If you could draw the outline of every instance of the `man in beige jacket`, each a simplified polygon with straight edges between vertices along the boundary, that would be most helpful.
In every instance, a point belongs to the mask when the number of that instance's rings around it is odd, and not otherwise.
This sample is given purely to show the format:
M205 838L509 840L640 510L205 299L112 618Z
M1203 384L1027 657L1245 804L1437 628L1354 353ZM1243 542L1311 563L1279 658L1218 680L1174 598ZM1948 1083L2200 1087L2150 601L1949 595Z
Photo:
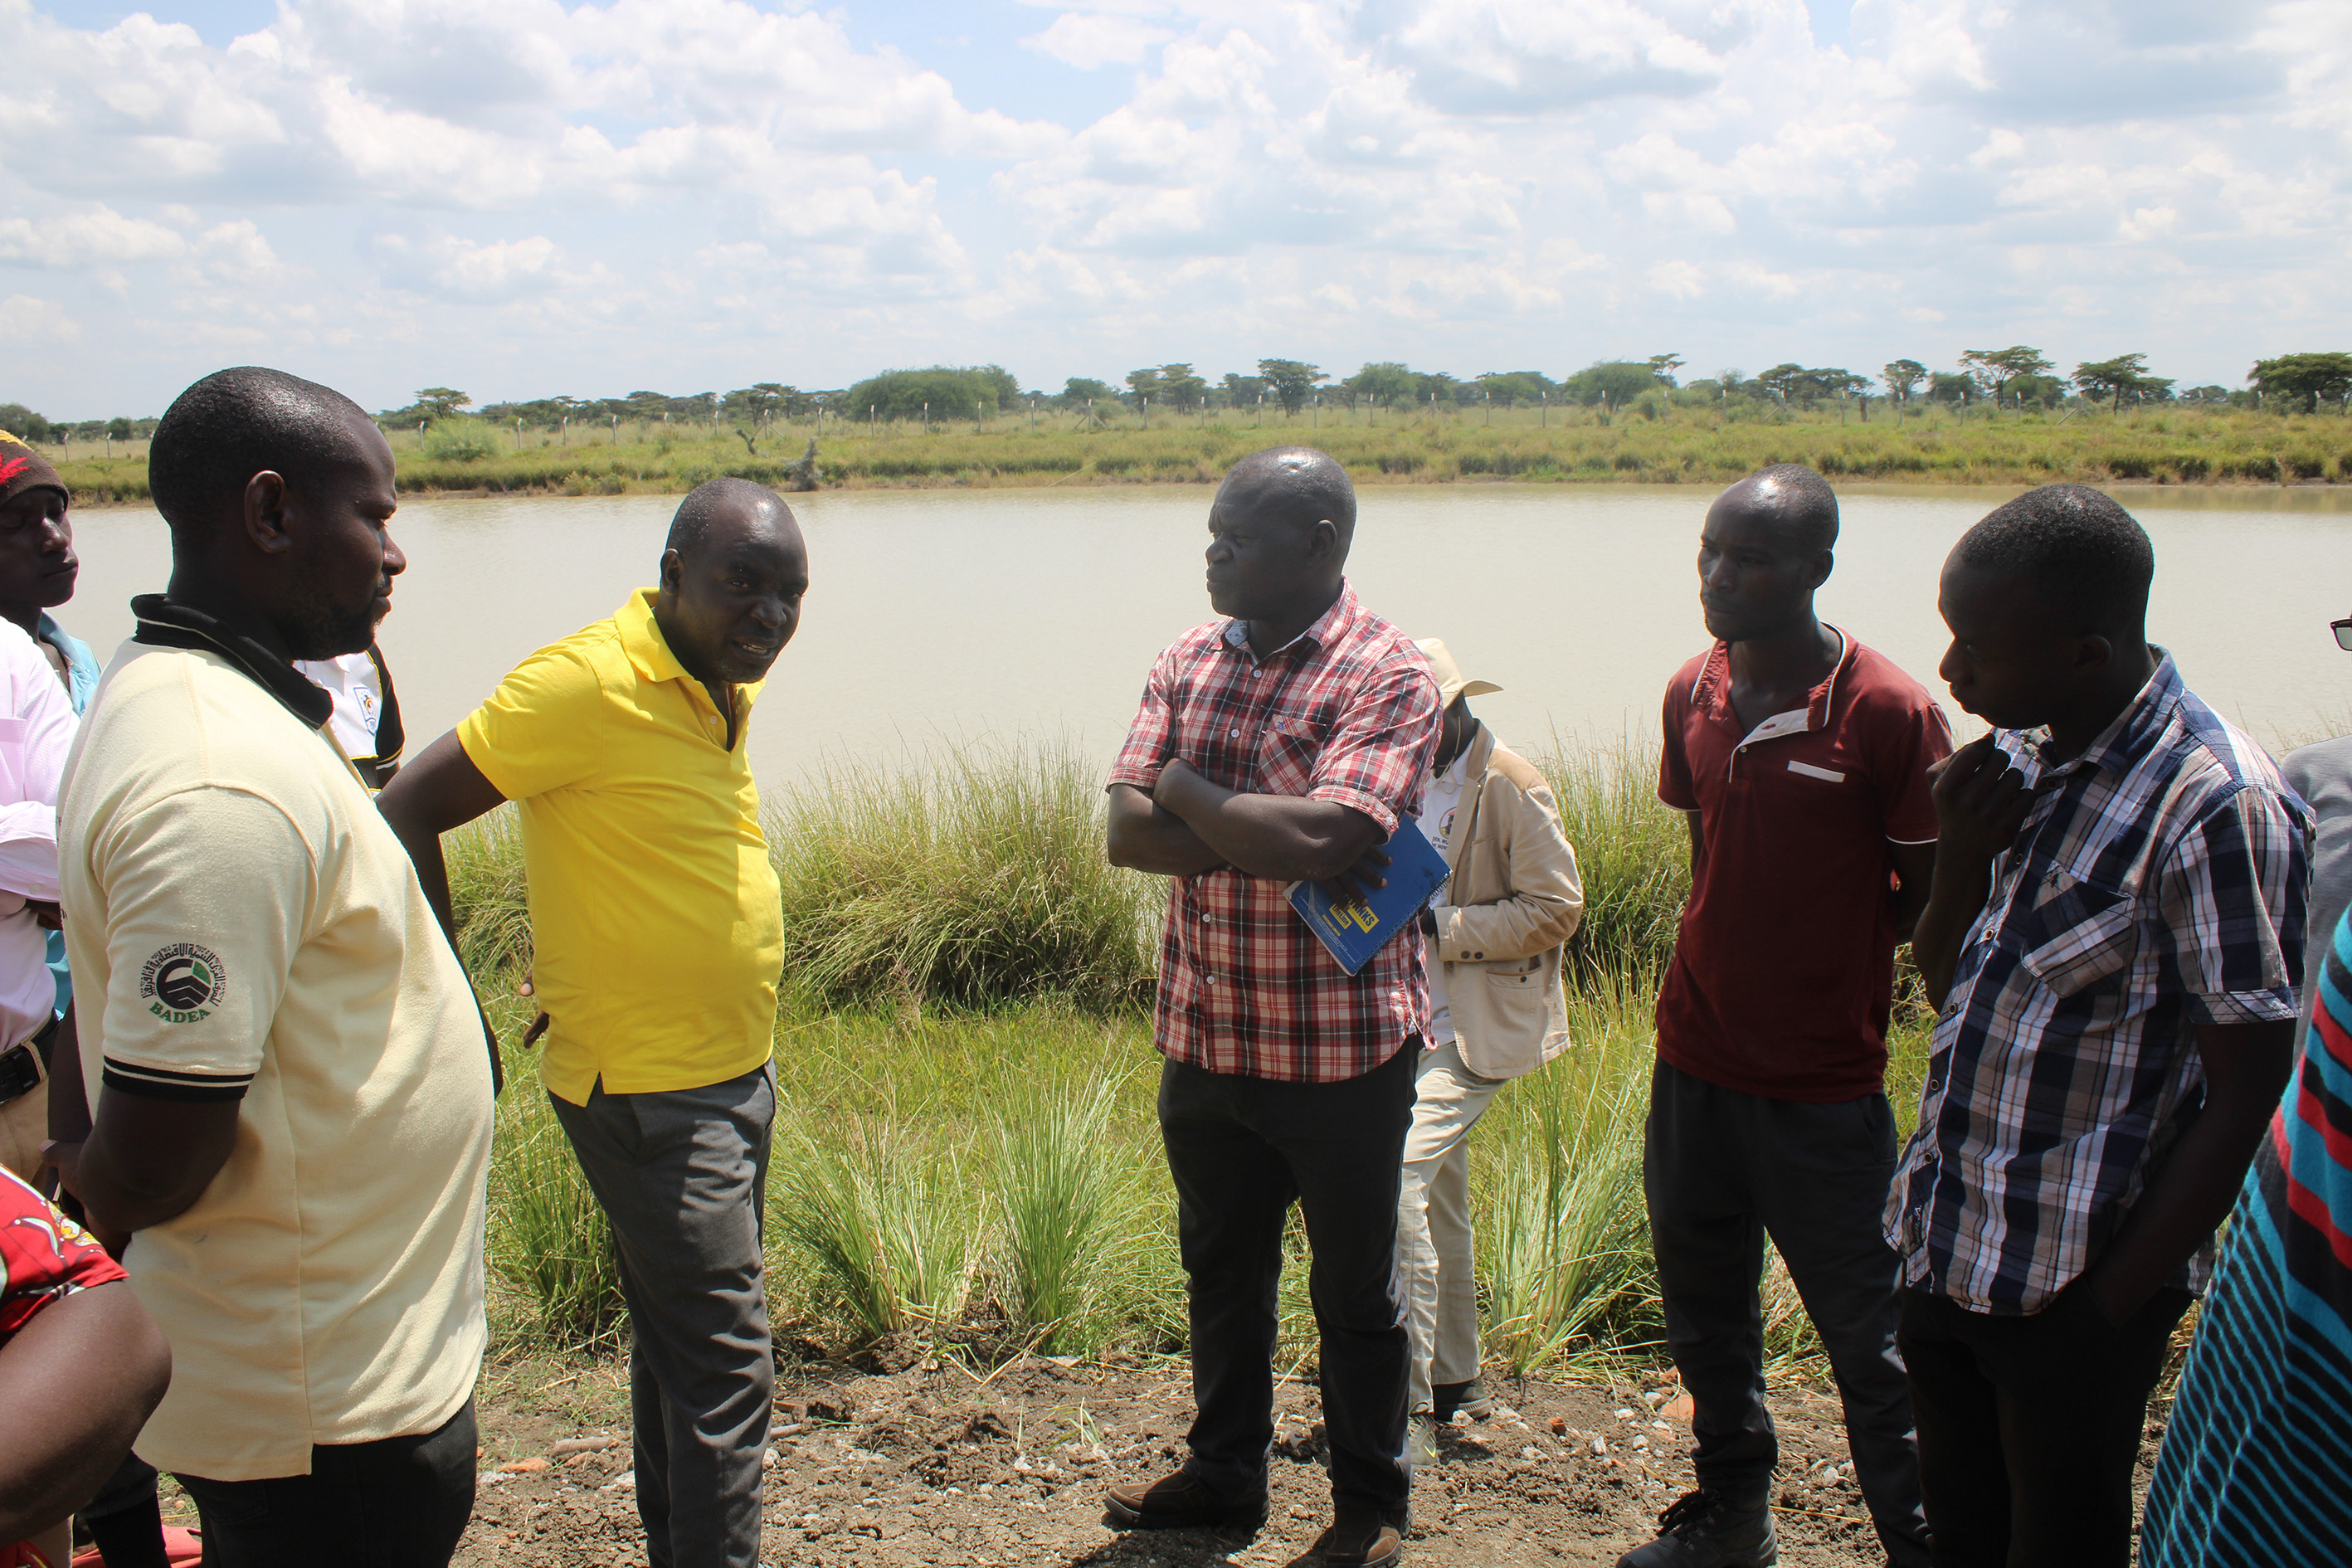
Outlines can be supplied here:
M1462 1413L1481 1419L1492 1409L1481 1385L1473 1234L1468 1209L1468 1134L1506 1082L1542 1066L1569 1044L1562 977L1564 944L1579 924L1584 901L1577 863L1549 786L1532 766L1500 743L1470 712L1467 698L1501 689L1491 682L1465 680L1442 641L1421 639L1445 702L1440 742L1419 825L1451 868L1449 879L1422 918L1430 942L1433 1023L1417 1072L1414 1119L1405 1144L1399 1228L1399 1275L1408 1301L1411 1335L1409 1457L1422 1463L1434 1458L1434 1425Z

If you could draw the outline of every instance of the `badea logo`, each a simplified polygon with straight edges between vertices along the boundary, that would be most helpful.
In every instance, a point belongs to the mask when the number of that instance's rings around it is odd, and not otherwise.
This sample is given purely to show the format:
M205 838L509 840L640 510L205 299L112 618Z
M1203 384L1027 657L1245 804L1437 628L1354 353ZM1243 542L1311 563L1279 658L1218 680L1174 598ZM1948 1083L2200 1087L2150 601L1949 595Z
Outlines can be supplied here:
M141 996L150 1000L150 1013L169 1023L195 1022L206 1017L224 988L226 971L216 953L199 944L182 942L161 948L146 962L142 971Z

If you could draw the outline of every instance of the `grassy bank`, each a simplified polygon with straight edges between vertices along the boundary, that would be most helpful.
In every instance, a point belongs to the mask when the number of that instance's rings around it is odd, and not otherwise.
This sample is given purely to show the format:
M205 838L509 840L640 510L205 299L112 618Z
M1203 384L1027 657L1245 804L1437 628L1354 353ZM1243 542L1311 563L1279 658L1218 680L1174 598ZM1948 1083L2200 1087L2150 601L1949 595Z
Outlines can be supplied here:
M1186 1334L1171 1205L1151 1109L1158 1071L1147 1018L1160 885L1102 862L1099 794L1092 771L1070 757L959 757L898 783L848 773L771 802L792 983L776 1045L780 1108L768 1210L772 1306L779 1334L840 1354L897 1338L965 1346L985 1358L1026 1346L1052 1353L1181 1350ZM1650 793L1651 760L1633 752L1545 758L1585 868L1590 914L1576 944L1573 1049L1500 1098L1473 1141L1489 1352L1519 1368L1654 1356L1661 1325L1638 1179L1655 975L1686 885L1683 826ZM499 1116L489 1232L499 1331L511 1342L577 1348L611 1342L620 1319L602 1223L537 1088L531 1058L519 1058ZM451 858L466 953L509 1039L524 1021L512 981L529 957L516 837L502 816L469 830ZM1769 1342L1783 1362L1812 1354L1813 1339L1783 1275L1769 1292ZM1301 1237L1282 1296L1286 1363L1312 1355ZM1906 1015L1897 1044L1897 1078L1908 1090L1924 1054L1924 1019Z
M1240 455L1278 441L1303 441L1332 451L1361 483L1480 479L1722 484L1771 462L1802 462L1833 477L1903 482L2004 484L2056 482L2282 483L2352 480L2352 422L2343 417L2188 408L2052 414L1916 408L1899 418L1880 400L1865 423L1851 410L1715 412L1671 405L1608 416L1585 408L1422 414L1330 409L1285 418L1121 414L1098 426L1062 414L922 426L845 422L771 426L748 442L726 426L634 424L561 434L481 426L392 434L404 490L567 494L677 493L723 474L779 485L813 436L819 440L818 472L825 488L1212 482ZM143 443L78 444L59 469L89 501L142 500L148 495Z

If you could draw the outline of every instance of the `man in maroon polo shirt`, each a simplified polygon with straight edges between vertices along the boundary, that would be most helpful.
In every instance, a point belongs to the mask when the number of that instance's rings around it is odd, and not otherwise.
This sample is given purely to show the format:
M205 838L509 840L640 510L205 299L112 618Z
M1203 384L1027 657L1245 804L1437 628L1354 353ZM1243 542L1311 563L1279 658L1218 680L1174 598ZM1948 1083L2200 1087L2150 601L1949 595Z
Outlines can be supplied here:
M1698 564L1704 620L1717 642L1678 671L1665 696L1660 797L1688 816L1694 882L1656 1010L1658 1056L1645 1142L1645 1188L1671 1350L1694 1404L1696 1489L1663 1514L1659 1538L1621 1557L1619 1568L1746 1568L1775 1560L1768 1495L1778 1444L1763 1395L1759 1281L1767 1234L1779 1249L1824 1345L1843 1398L1855 1475L1891 1564L1922 1568L1929 1562L1906 1373L1895 1346L1900 1268L1878 1223L1896 1157L1895 1127L1883 1088L1895 952L1926 901L1937 828L1927 770L1952 749L1948 723L1930 695L1890 661L1816 618L1812 595L1832 571L1839 513L1831 487L1810 468L1782 464L1747 477L1713 502L1702 531Z

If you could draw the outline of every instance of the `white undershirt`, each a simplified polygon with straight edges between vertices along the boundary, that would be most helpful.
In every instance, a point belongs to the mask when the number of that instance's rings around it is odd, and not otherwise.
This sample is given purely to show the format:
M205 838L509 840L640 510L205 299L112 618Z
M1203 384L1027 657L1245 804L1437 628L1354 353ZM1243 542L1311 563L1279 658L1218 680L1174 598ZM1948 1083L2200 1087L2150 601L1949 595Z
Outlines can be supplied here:
M330 724L336 739L350 758L373 757L382 703L376 668L369 654L363 651L330 659L294 661L294 668L329 692L333 703Z
M1455 813L1466 782L1467 749L1442 773L1433 777L1426 788L1417 821L1426 839L1443 856L1446 855L1455 823ZM1426 1043L1434 1049L1455 1038L1444 979L1444 964L1433 955L1427 966L1433 1018ZM1444 902L1450 879L1431 895L1432 906Z

